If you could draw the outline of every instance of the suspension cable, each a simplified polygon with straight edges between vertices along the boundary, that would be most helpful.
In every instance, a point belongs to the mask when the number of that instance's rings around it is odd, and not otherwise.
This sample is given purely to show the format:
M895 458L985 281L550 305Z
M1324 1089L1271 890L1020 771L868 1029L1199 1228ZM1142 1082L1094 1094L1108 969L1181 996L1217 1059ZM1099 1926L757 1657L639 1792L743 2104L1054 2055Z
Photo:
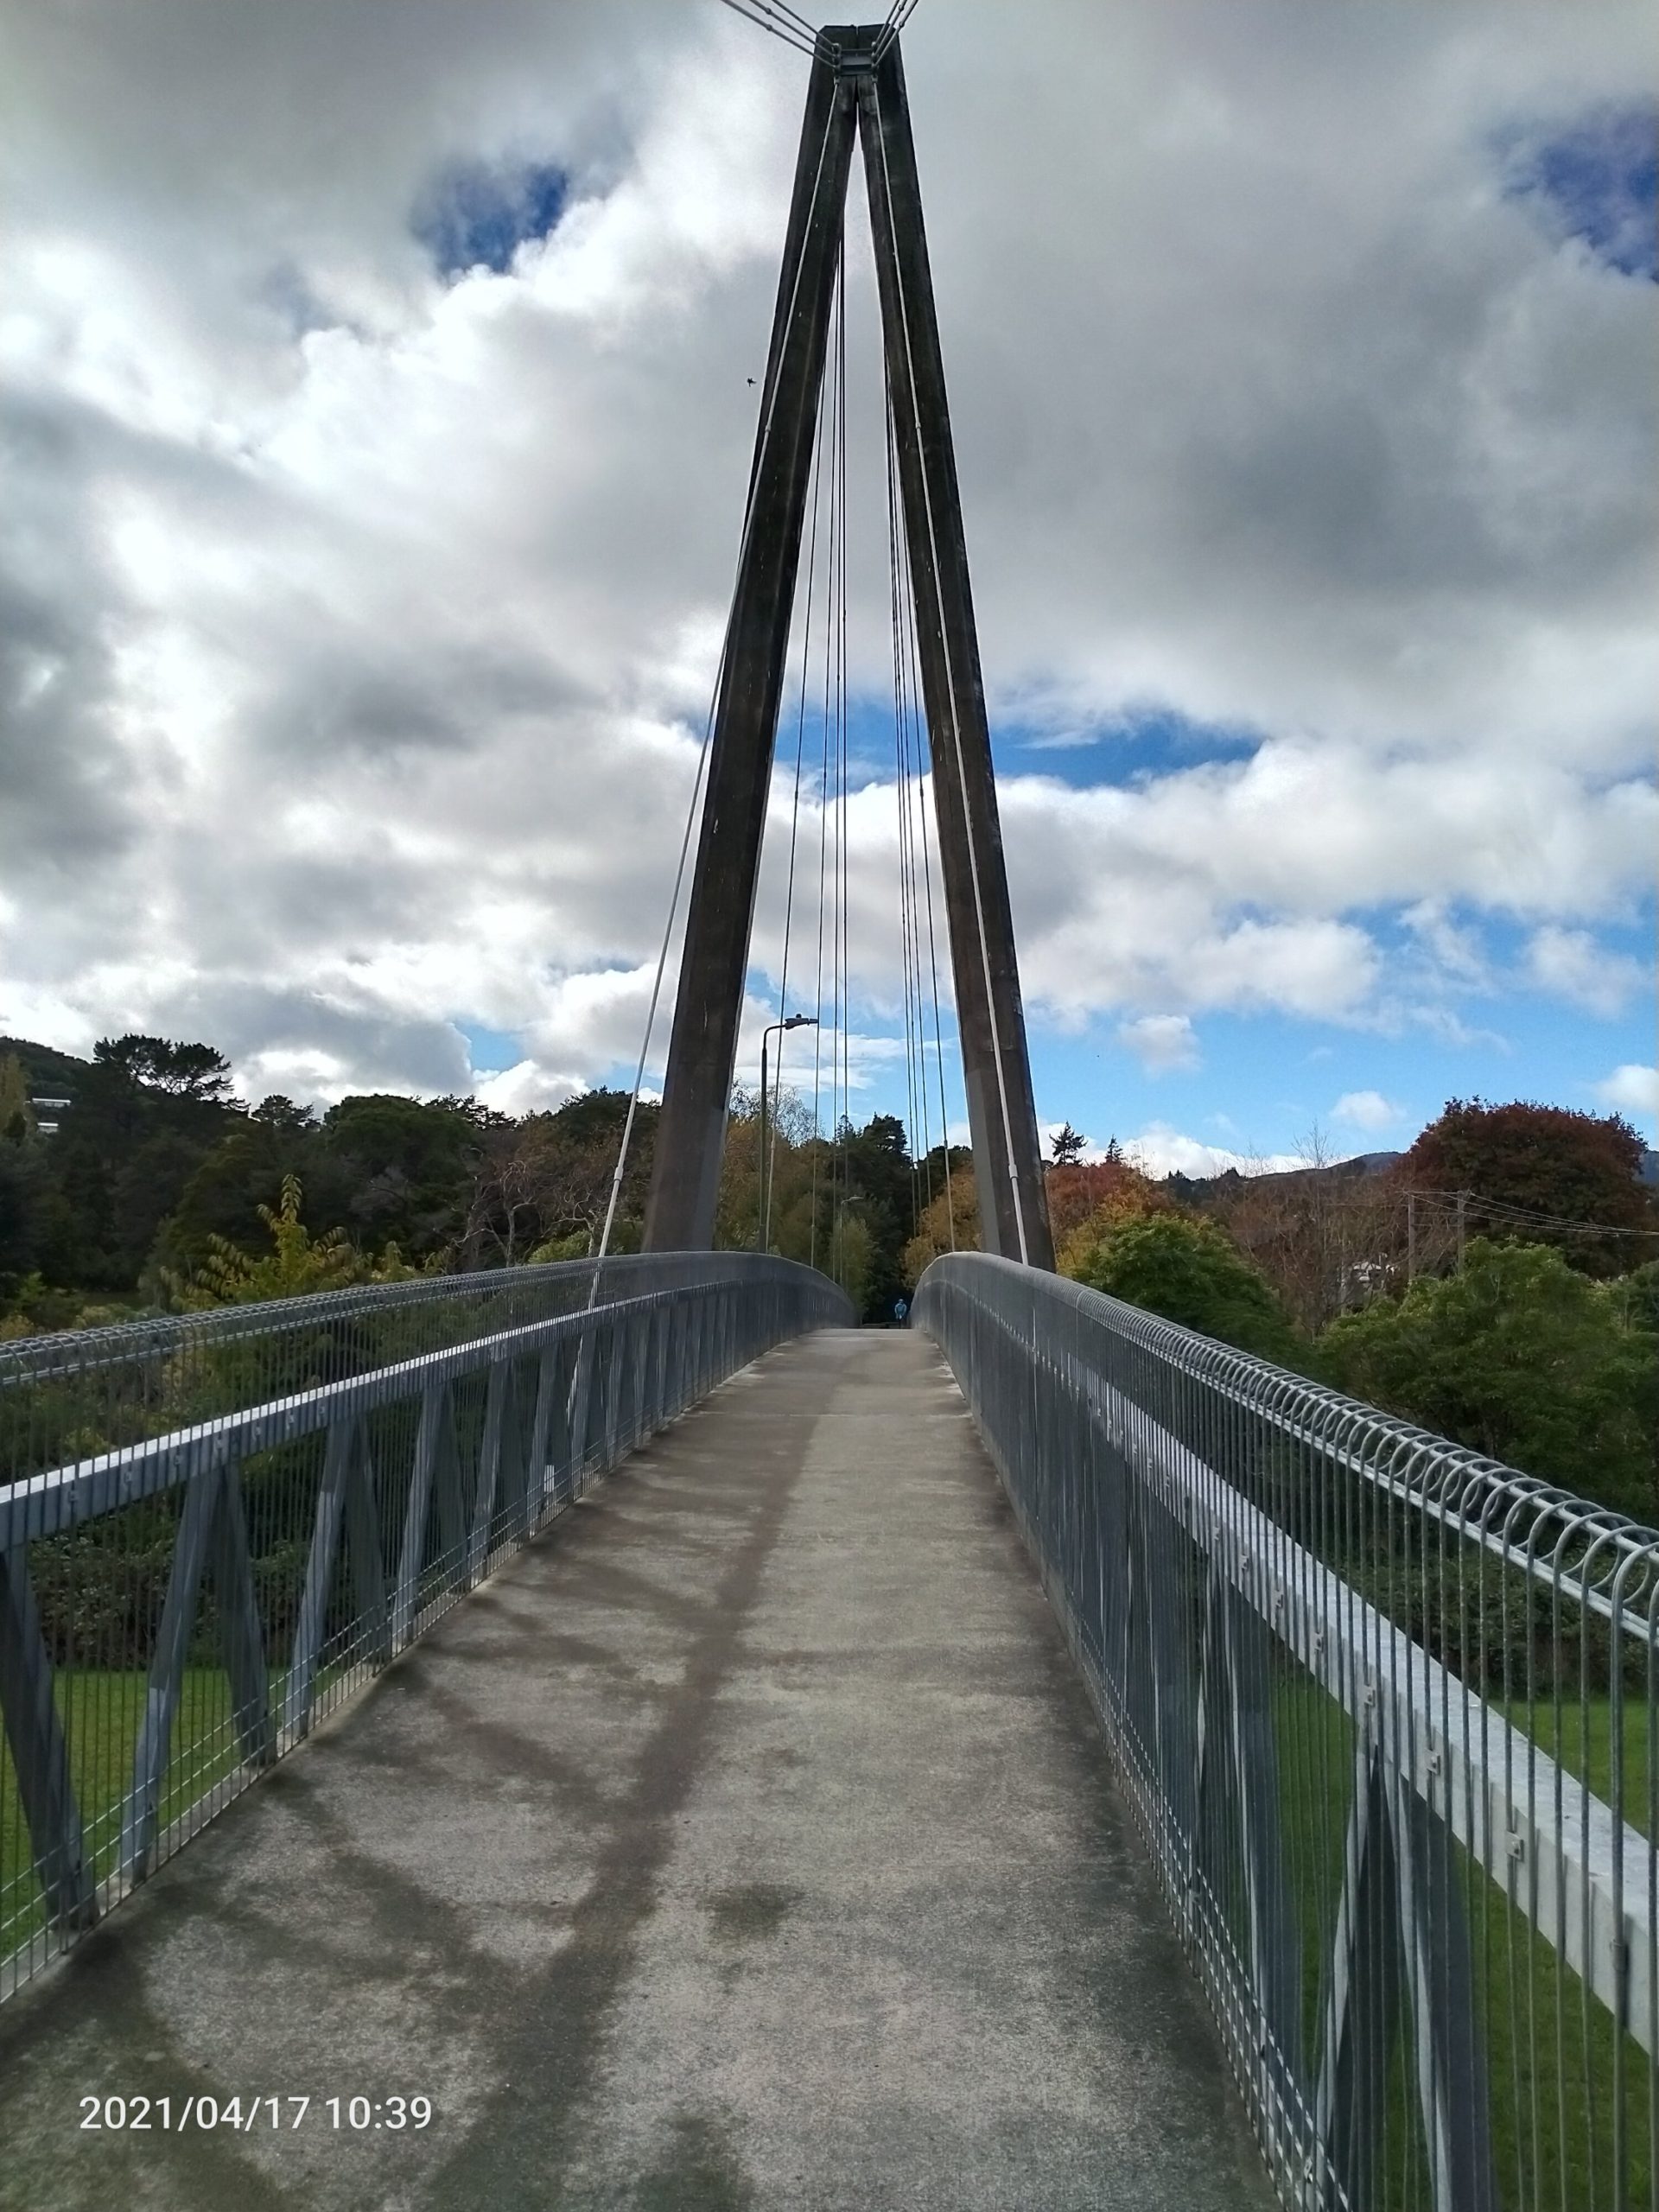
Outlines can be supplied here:
M963 737L955 702L954 673L950 667L950 646L948 628L941 632L941 645L946 661L948 702L957 774L963 798L963 825L981 965L983 979L1005 1155L1020 1262L1028 1265L1030 1258L1018 1173L1013 1122L995 993L979 855L968 798ZM912 413L915 410L916 375L909 319L901 287L898 308ZM932 552L935 575L938 569L938 526L925 469L920 472L925 523ZM879 134L882 188L891 212L892 186L885 137Z
M768 1158L762 1163L761 1248L769 1251L771 1209L778 1147L778 1105L781 1099L784 1054L791 944L808 683L816 586L818 523L823 465L824 423L824 391L821 378L815 424L810 524L798 709L797 748L792 791L783 942L779 996L779 1055L773 1096Z
M785 11L773 0L723 0L723 3L750 22L779 38L783 41L813 59L818 58L816 35L808 35L808 27L790 10Z
M895 764L903 1017L905 1037L906 1112L911 1154L912 1234L919 1233L923 1181L931 1202L931 1167L928 1159L925 1071L920 1047L925 1034L921 1020L918 904L915 887L909 709L900 630L898 537L899 524L893 419L890 398L883 411L886 439L890 637L893 661Z
M837 565L842 524L840 475L834 459L841 439L841 396L836 379L836 346L834 340L844 312L843 264L839 262L832 293L830 348L819 398L830 428L823 467L829 484L818 817L819 838L815 991L813 1097L814 1140L810 1198L810 1250L812 1264L817 1265L820 1168L825 1153L822 1128L822 1084L825 1038L823 1021L826 906L830 912L832 970L831 1021L834 1025L838 996L834 982L835 908L830 898L830 834L833 811L832 743ZM832 1124L828 1165L832 1230L835 1204L835 1105L836 1054L832 1033L830 1066ZM829 1250L832 1268L836 1262L833 1238Z
M607 1255L626 1167L682 890L693 827L696 823L717 712L726 685L734 623L736 590L729 597L724 632L691 794L635 1075L620 1143L588 1300L589 1310L596 1302L602 1264ZM741 575L753 531L759 468L752 472L741 535L736 575ZM768 392L756 445L757 455L765 448L777 406L776 387ZM821 183L834 118L827 114L818 151L815 184ZM792 319L799 290L801 271L798 269L788 315Z
M879 63L913 15L920 0L894 0L875 42L874 59Z
M931 1004L946 1212L950 1249L957 1248L941 1011L942 1003L933 887L933 842L929 834L929 815L937 803L937 783L931 772L928 727L925 712L915 617L915 600L906 531L899 527L894 533L897 569L896 601L900 630L905 688L907 693L917 780L911 844L913 861L918 833L927 950L927 996ZM923 1021L920 1045L925 1098L926 1021ZM894 447L896 479L897 431L888 391L889 423ZM918 976L918 998L923 995Z

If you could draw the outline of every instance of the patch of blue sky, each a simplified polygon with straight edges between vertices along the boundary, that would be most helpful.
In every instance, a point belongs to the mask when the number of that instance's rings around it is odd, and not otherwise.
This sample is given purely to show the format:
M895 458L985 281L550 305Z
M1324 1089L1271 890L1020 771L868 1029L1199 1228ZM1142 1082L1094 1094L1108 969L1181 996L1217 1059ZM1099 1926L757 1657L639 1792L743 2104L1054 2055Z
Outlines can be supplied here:
M1005 772L1043 775L1076 786L1141 784L1214 761L1241 760L1261 745L1262 733L1246 727L1199 722L1168 708L1149 703L1077 725L1026 721L1007 713L995 716L993 729L993 753Z
M1177 1065L1147 1065L1132 1025L1140 1015L1176 1008L1104 1009L1080 1028L1054 1025L1037 1005L1028 1007L1029 1042L1039 1123L1069 1121L1100 1145L1114 1135L1126 1145L1158 1128L1249 1159L1294 1157L1317 1135L1332 1157L1401 1149L1454 1097L1528 1098L1600 1113L1609 1109L1598 1088L1620 1066L1652 1061L1649 992L1633 987L1618 1007L1594 1007L1541 985L1528 960L1535 924L1458 910L1435 917L1433 930L1395 911L1354 915L1371 931L1384 957L1384 979L1375 1004L1351 1020L1323 1020L1274 1011L1191 1010L1191 1051L1150 1056ZM1651 971L1654 918L1650 911L1592 931L1559 925L1589 940L1586 969L1645 976ZM901 1045L889 1058L868 1060L851 1110L860 1124L877 1111L906 1115L909 1098ZM947 1014L944 1033L946 1109L954 1125L963 1118L958 1047ZM855 1033L897 1039L900 1027L892 1009L854 1005ZM938 1075L929 1046L930 1121L937 1126ZM789 1078L810 1094L810 1053ZM750 987L766 998L775 989L757 970Z
M521 1041L516 1034L466 1022L455 1023L467 1046L470 1065L475 1075L498 1074L518 1065L525 1056Z
M1127 1012L1098 1017L1084 1033L1056 1033L1038 1017L1030 1028L1033 1083L1040 1125L1068 1120L1098 1146L1114 1138L1127 1146L1156 1127L1247 1159L1292 1155L1319 1123L1339 1153L1389 1147L1402 1140L1395 1131L1332 1131L1330 1110L1344 1092L1372 1088L1377 1084L1372 1039L1350 1039L1325 1024L1277 1016L1199 1013L1192 1017L1193 1064L1156 1070L1146 1065L1121 1033L1132 1017ZM1342 1055L1332 1047L1333 1033L1348 1051Z
M1262 733L1245 727L1201 723L1166 708L1148 705L1084 724L1067 727L1004 711L992 714L991 732L994 761L1001 775L1037 775L1077 788L1144 783L1211 762L1243 760L1261 744ZM849 702L846 723L849 781L855 789L894 778L897 756L893 702L875 695L860 695ZM823 777L824 753L823 700L808 696L803 724L798 690L786 697L779 724L776 757L781 772L792 779L799 751L804 799L817 799Z
M507 270L520 244L547 236L556 227L569 200L571 179L568 171L555 163L526 162L504 166L475 162L454 163L428 187L410 221L414 235L426 246L440 275L449 282L480 266L499 274Z
M1503 149L1510 194L1528 200L1560 235L1579 241L1605 264L1630 277L1659 278L1659 110L1646 103L1598 107L1567 127L1543 135L1518 130L1507 135Z

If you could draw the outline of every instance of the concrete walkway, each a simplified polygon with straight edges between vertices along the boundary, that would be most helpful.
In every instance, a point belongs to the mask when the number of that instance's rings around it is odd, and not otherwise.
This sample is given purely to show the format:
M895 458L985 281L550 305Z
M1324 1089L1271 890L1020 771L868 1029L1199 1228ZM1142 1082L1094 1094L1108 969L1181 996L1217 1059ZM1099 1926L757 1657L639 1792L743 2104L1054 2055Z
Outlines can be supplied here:
M239 2212L472 2207L679 2212L812 2207L983 2212L1236 2212L1271 2202L1212 2031L1109 1777L1094 1720L953 1382L929 1344L911 1335L842 1332L783 1347L638 1456L169 1866L42 1986L0 2012L0 2202L31 2212ZM79 2098L133 2095L312 2098L302 2124L240 2133L83 2131ZM436 2113L423 2133L387 2131L385 2099L421 2094ZM378 2106L379 2128L336 2130L324 2100L359 2095Z

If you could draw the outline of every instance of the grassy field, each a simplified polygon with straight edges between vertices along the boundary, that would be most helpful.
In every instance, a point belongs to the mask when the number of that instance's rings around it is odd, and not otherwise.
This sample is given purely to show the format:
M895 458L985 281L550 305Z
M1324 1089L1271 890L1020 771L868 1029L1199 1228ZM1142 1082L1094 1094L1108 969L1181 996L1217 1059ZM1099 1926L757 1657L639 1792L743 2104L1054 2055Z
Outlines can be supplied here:
M148 1680L143 1673L86 1670L60 1677L54 1686L79 1810L99 1881L114 1868ZM242 1753L232 1726L230 1688L222 1669L187 1669L174 1723L172 1750L162 1796L159 1828L162 1832L240 1766ZM0 1762L0 1959L29 1941L44 1925L44 1909L34 1875L32 1848L8 1756Z
M1653 2175L1652 2067L1633 2037L1617 2034L1611 2015L1533 1929L1523 1910L1452 1844L1451 1871L1465 1911L1476 1992L1476 2016L1490 2089L1492 2147L1503 2201L1510 2207L1540 2205L1592 2212L1612 2204L1615 2165L1623 2165L1627 2202L1649 2204ZM1341 1888L1344 1836L1352 1791L1355 1729L1334 1701L1305 1679L1281 1679L1274 1694L1281 1834L1301 1947L1304 2048L1314 2051ZM1382 2120L1384 2173L1376 2212L1402 2212L1429 2203L1426 2155L1402 2037ZM1605 1698L1562 1716L1560 1763L1605 1798L1614 1764L1611 1708ZM1646 1704L1624 1714L1624 1816L1637 1827L1649 1825ZM1557 1753L1553 1713L1536 1714L1539 1748ZM1615 2090L1621 2070L1624 2112L1615 2120ZM1509 1716L1525 1732L1524 1707Z
M1611 1804L1614 1767L1612 1704L1607 1696L1592 1697L1583 1703L1564 1695L1559 1732L1553 1704L1539 1702L1529 1717L1525 1702L1510 1703L1506 1716L1524 1736L1529 1730L1540 1750L1553 1757L1573 1778L1588 1782L1592 1793ZM1659 1719L1651 1717L1645 1698L1625 1695L1620 1719L1623 1758L1623 1800L1620 1809L1624 1821L1646 1836L1654 1834L1659 1796ZM1566 1801L1569 1807L1577 1793L1569 1793ZM1650 1727L1656 1732L1650 1747Z

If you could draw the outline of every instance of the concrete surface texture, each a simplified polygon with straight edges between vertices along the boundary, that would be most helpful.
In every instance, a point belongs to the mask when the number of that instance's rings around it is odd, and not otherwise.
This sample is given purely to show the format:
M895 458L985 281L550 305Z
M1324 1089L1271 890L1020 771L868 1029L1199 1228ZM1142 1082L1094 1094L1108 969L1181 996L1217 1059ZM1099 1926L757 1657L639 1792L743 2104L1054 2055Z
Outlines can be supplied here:
M950 1375L924 1338L849 1330L774 1351L639 1454L161 1872L53 1975L0 2012L0 2202L32 2212L467 2207L771 2212L771 2208L1235 2212L1272 2201L1212 2031L1112 1781L1094 1719ZM312 2099L301 2123L177 2132L184 2097ZM81 2097L171 2098L175 2127L82 2129ZM389 2130L389 2098L430 2097L429 2128ZM368 2099L369 2126L335 2126L327 2099Z

